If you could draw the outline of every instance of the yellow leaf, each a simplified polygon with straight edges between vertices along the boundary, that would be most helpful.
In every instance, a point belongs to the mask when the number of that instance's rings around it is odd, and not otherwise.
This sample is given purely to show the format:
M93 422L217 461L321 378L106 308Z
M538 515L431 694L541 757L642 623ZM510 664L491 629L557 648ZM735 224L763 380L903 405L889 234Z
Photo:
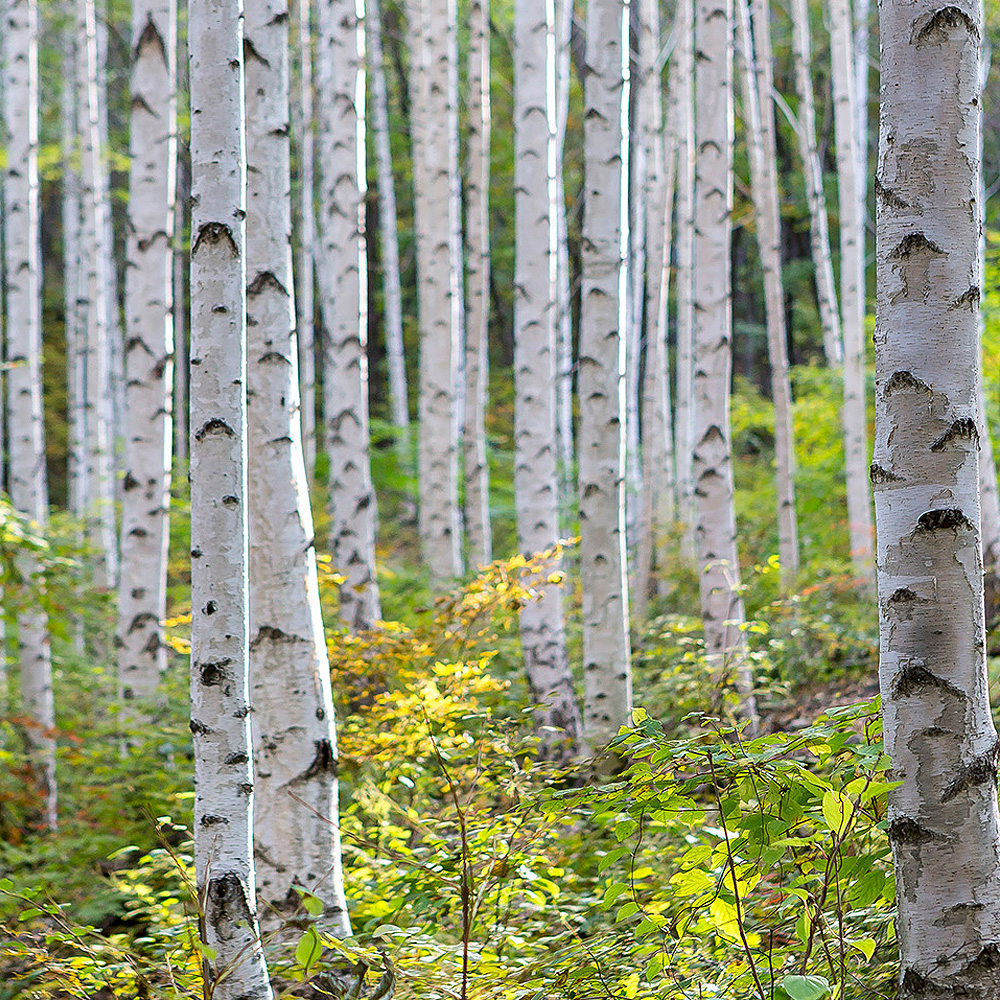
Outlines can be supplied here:
M853 816L854 807L850 800L841 792L834 790L828 790L824 795L822 803L822 811L827 824L838 837L842 835L850 823Z
M876 943L871 937L849 942L852 946L862 952L867 960L871 961L876 947Z
M739 939L739 927L736 909L734 905L729 903L719 896L710 904L710 913L717 930L724 936L734 940Z

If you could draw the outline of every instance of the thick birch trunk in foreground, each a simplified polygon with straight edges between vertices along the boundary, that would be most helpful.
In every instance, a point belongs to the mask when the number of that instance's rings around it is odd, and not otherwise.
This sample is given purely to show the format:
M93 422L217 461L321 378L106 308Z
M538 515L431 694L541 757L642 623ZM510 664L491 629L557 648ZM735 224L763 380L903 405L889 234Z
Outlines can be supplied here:
M548 95L554 68L548 51L552 33L551 6L532 0L518 0L515 9L514 47L515 123L515 297L514 301L515 455L515 491L519 549L528 555L553 546L559 535L558 500L559 491L556 407L557 363L555 333L556 281L553 203L554 121ZM565 739L567 756L578 749L582 728L567 657L562 590L555 586L544 586L539 601L526 604L521 610L520 628L526 671L543 743L552 752Z
M490 262L489 200L491 124L490 117L490 91L489 0L472 0L469 11L468 104L468 178L466 186L468 253L468 284L465 359L465 410L464 433L465 517L469 559L474 564L485 564L492 560L492 537L489 506L489 483L485 423L488 389L489 363L488 350Z
M376 161L379 231L382 262L384 306L386 329L386 349L389 379L390 409L393 421L403 433L404 454L408 462L409 404L403 340L402 302L397 209L388 117L388 97L383 55L381 14L379 0L367 0L366 25L368 44L369 67L372 75L372 124Z
M300 231L297 280L295 292L299 379L301 435L307 479L311 482L314 476L317 444L316 412L315 282L315 186L314 119L311 16L313 0L298 0L299 99L293 125L297 124L301 181L299 212Z
M744 618L736 535L729 413L732 337L730 239L733 192L732 154L733 146L732 47L733 4L728 0L720 8L716 0L697 0L695 49L699 54L696 65L696 167L694 265L693 291L695 324L693 395L693 472L700 589L706 653L717 674L734 679L741 696L741 713L755 726L756 714L745 636L741 628Z
M781 269L781 236L774 113L771 97L773 86L773 59L770 36L770 10L768 0L756 0L753 6L752 32L748 0L738 0L737 21L742 53L745 129L750 158L751 182L757 237L763 273L770 381L774 413L778 537L781 584L785 593L791 592L799 567L798 530L795 503L795 457L784 292Z
M165 616L172 419L171 405L174 349L172 317L175 172L176 0L136 0L133 6L131 156L127 252L129 265L125 281L127 341L125 356L124 467L118 632L117 637L119 686L124 699L153 697L167 662L161 623Z
M375 560L376 500L370 476L367 341L367 268L364 237L364 25L355 12L355 0L319 0L319 47L317 81L319 95L319 154L321 169L319 281L324 329L324 416L326 445L330 462L330 482L333 522L331 530L333 565L347 578L340 590L340 615L351 629L370 627L381 615Z
M206 986L216 1000L271 1000L272 994L257 928L252 830L253 800L248 687L248 600L245 210L246 177L244 125L242 4L238 1L189 0L192 196L191 301L191 542L192 546L191 719L195 760L194 851L203 943L214 953L202 963Z
M841 324L830 247L828 218L823 181L822 167L816 140L815 105L811 71L810 31L807 0L791 0L790 9L792 20L792 49L794 58L796 90L798 98L797 133L810 218L810 239L815 278L819 316L823 335L824 353L828 364L838 366L843 363L843 344L841 336Z
M8 481L12 506L41 525L47 523L47 488L43 431L41 369L42 330L38 146L39 87L38 64L38 12L34 0L7 0L3 9L2 58L3 117L6 128L6 162L3 174L3 205L4 269L6 277L6 360L12 366L7 373ZM53 689L48 616L34 601L18 614L20 687L32 768L44 798L42 809L48 826L54 830L57 820ZM36 560L26 552L17 555L17 569L29 581L38 568Z
M297 910L300 900L294 885L305 887L325 903L325 928L343 936L350 933L342 882L337 807L336 744L327 652L321 618L311 510L301 436L292 267L288 118L289 114L288 11L282 0L247 0L245 17L247 160L248 387L250 598L250 664L255 773L254 844L262 925L270 930Z
M640 126L647 151L646 175L643 196L647 233L645 304L646 326L646 367L643 388L642 480L647 486L641 495L635 574L636 585L631 591L634 613L640 621L646 612L655 555L661 567L666 551L666 535L675 517L673 433L671 414L667 318L676 162L677 101L672 87L667 131L664 135L659 62L661 44L659 10L657 0L641 0L639 46Z
M1000 845L996 777L998 740L990 709L986 674L978 481L979 444L985 433L979 413L977 316L980 290L977 244L980 226L978 140L980 121L978 67L983 17L977 0L963 0L943 8L934 2L885 0L882 5L882 80L878 196L875 458L871 470L876 499L881 646L880 673L886 748L901 786L890 793L888 832L896 869L901 998L1000 997L1000 971L995 960L1000 933Z
M692 564L696 559L693 467L694 321L693 275L694 269L694 203L695 167L694 106L694 0L678 0L677 50L674 54L676 76L672 73L678 105L677 226L677 273L676 282L677 316L676 401L674 444L677 484L677 513L681 531L680 549L683 556Z
M115 522L112 453L112 398L110 388L110 347L106 292L107 270L111 265L111 249L108 243L101 198L103 188L99 120L100 115L97 64L96 20L93 0L76 0L78 51L77 65L82 139L81 158L81 256L84 272L81 278L81 305L85 318L85 392L84 407L87 447L87 500L88 536L94 554L91 560L96 585L103 590L115 586L117 578L117 546Z
M626 324L626 249L629 242L626 199L627 157L628 62L622 51L627 39L627 9L621 0L589 0L587 15L587 74L585 82L585 185L582 292L578 387L580 403L579 454L580 547L585 705L584 720L586 738L594 748L601 746L629 721L632 702L628 594L625 546L623 351L620 347Z
M844 351L842 423L844 438L847 505L851 558L856 573L867 581L872 571L872 525L868 465L867 422L865 402L865 310L864 223L858 194L855 78L854 72L852 24L848 0L831 0L831 59L839 198L841 267L840 273L841 293L840 298Z
M457 406L459 360L463 342L460 244L459 240L456 0L407 0L411 59L411 125L413 130L415 226L416 230L420 356L418 477L419 485L418 527L424 564L435 579L446 580L460 575L463 569L458 491L459 452Z

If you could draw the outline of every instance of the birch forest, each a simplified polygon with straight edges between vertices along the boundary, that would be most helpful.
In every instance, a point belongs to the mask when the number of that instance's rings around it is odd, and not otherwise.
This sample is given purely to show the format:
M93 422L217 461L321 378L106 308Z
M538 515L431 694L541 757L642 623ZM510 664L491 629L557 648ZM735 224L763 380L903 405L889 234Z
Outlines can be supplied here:
M1000 11L990 0L691 0L0 0L0 1000L953 1000L1000 1000L1000 739L990 703L1000 697L1000 505L992 439L1000 430L1000 87L990 59Z

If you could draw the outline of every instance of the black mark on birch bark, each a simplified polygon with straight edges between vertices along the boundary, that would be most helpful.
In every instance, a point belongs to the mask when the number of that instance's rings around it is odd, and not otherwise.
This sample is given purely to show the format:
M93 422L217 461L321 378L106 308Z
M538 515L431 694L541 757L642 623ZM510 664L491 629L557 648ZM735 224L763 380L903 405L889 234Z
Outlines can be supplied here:
M974 530L974 527L961 510L949 508L931 510L924 513L919 517L914 533L929 532L941 530L952 530L957 531L961 529Z
M920 693L926 689L932 687L948 693L964 701L966 697L963 691L921 665L909 663L900 668L892 682L892 694L894 698L902 698Z
M217 434L222 434L233 439L237 436L228 423L220 418L212 418L204 424L202 428L195 433L195 440L201 442L206 436Z
M210 245L225 245L233 259L238 259L240 255L229 226L220 222L210 222L202 225L199 230L191 251L192 258L195 256L203 243Z
M948 444L956 440L979 441L979 434L975 422L972 418L966 417L953 422L950 428L931 445L931 452L942 452Z
M973 20L967 13L956 6L946 6L917 21L915 25L914 41L919 45L930 43L939 44L947 40L947 31L960 27L964 27L970 36L977 42L981 39L978 27Z
M892 374L886 383L883 392L886 398L896 392L906 389L910 389L930 392L930 386L918 378L908 371L897 371Z
M1000 751L1000 742L995 742L988 752L960 768L957 775L943 791L940 802L945 803L953 799L970 787L991 782L995 783L997 774L997 756Z
M892 482L904 482L904 478L884 468L877 464L873 463L870 468L870 480L875 487Z
M247 291L248 297L254 297L267 290L271 290L276 291L286 297L289 295L288 291L285 287L275 276L271 271L264 271L258 273L253 280L248 286Z

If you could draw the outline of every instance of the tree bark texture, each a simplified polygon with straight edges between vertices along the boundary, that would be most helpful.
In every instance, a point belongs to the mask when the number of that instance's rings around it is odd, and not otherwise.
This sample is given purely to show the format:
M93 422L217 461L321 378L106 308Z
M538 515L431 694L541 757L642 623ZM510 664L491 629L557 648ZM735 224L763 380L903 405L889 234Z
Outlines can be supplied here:
M320 49L318 54L319 146L321 169L319 284L324 327L324 416L326 445L330 461L331 506L333 517L331 535L333 564L347 578L340 590L340 615L351 629L370 627L381 615L375 559L377 507L371 478L369 446L367 335L367 269L364 228L364 26L357 14L355 0L318 0Z
M519 548L528 555L550 547L559 539L559 489L556 404L557 361L555 327L556 279L554 196L555 118L549 97L554 68L549 52L553 27L551 3L519 0L515 7L514 49L515 147L515 282L514 319L515 355L515 493ZM540 600L524 605L520 617L521 641L537 726L549 753L575 752L583 731L567 655L562 590L555 585L542 586Z
M41 526L47 522L48 508L42 404L41 360L42 346L40 228L38 159L39 92L38 53L38 12L35 0L7 0L3 9L2 56L2 110L6 131L6 161L3 172L3 232L6 303L5 315L7 376L8 480L11 505ZM35 601L18 614L18 654L22 704L33 772L43 796L42 811L48 826L54 830L57 820L55 720L48 616ZM26 551L15 554L18 571L30 582L39 569L36 558Z
M729 411L732 339L730 233L733 196L732 152L733 148L732 48L733 7L731 0L697 0L695 25L696 73L695 143L697 148L694 217L694 274L693 475L700 590L706 653L720 677L733 677L741 696L741 713L755 725L756 717L745 637L741 627L744 617L736 536Z
M459 442L458 399L459 365L463 343L462 268L459 233L457 85L457 0L407 0L411 45L411 126L413 130L415 224L417 239L418 311L420 355L418 475L419 487L418 527L423 559L433 578L445 581L463 572L458 485Z
M751 167L751 190L763 276L771 393L774 411L775 451L780 578L785 594L792 590L799 567L798 531L795 500L795 459L792 402L787 345L784 289L781 270L781 235L774 112L771 96L773 88L773 55L771 45L769 0L753 0L752 14L747 0L738 0L737 27L743 59L744 123Z
M979 64L983 12L976 0L952 3L883 1L881 10L882 78L878 190L875 456L871 469L876 499L880 625L880 674L886 746L900 787L890 793L888 830L896 871L901 998L999 997L1000 971L996 958L1000 936L1000 839L996 779L998 740L990 710L986 676L979 491L979 445L984 436L978 397L979 206Z
M585 177L582 294L578 387L580 403L579 462L580 544L586 738L595 748L609 739L629 720L632 703L628 588L626 576L624 470L625 418L624 343L627 315L627 181L628 35L627 6L620 0L588 0L586 71L585 85Z
M191 539L192 547L191 716L195 762L194 840L197 889L203 908L201 935L214 956L203 961L206 986L217 1000L271 1000L272 993L258 933L252 844L253 800L248 687L248 581L246 357L246 185L242 3L188 0L191 116L192 209L191 285Z
M125 407L123 415L125 475L122 492L121 565L117 640L119 686L124 699L153 697L167 664L161 624L166 615L166 581L172 445L173 318L173 249L176 159L176 0L138 0L133 4L129 208L126 283Z
M303 886L323 901L325 927L338 935L350 934L342 880L337 806L336 743L327 651L321 615L311 512L301 433L291 246L290 144L287 126L290 108L288 10L283 0L248 0L245 14L246 94L248 186L247 193L248 427L249 452L250 666L255 773L254 843L262 926L271 930L296 910L301 901L293 886Z

